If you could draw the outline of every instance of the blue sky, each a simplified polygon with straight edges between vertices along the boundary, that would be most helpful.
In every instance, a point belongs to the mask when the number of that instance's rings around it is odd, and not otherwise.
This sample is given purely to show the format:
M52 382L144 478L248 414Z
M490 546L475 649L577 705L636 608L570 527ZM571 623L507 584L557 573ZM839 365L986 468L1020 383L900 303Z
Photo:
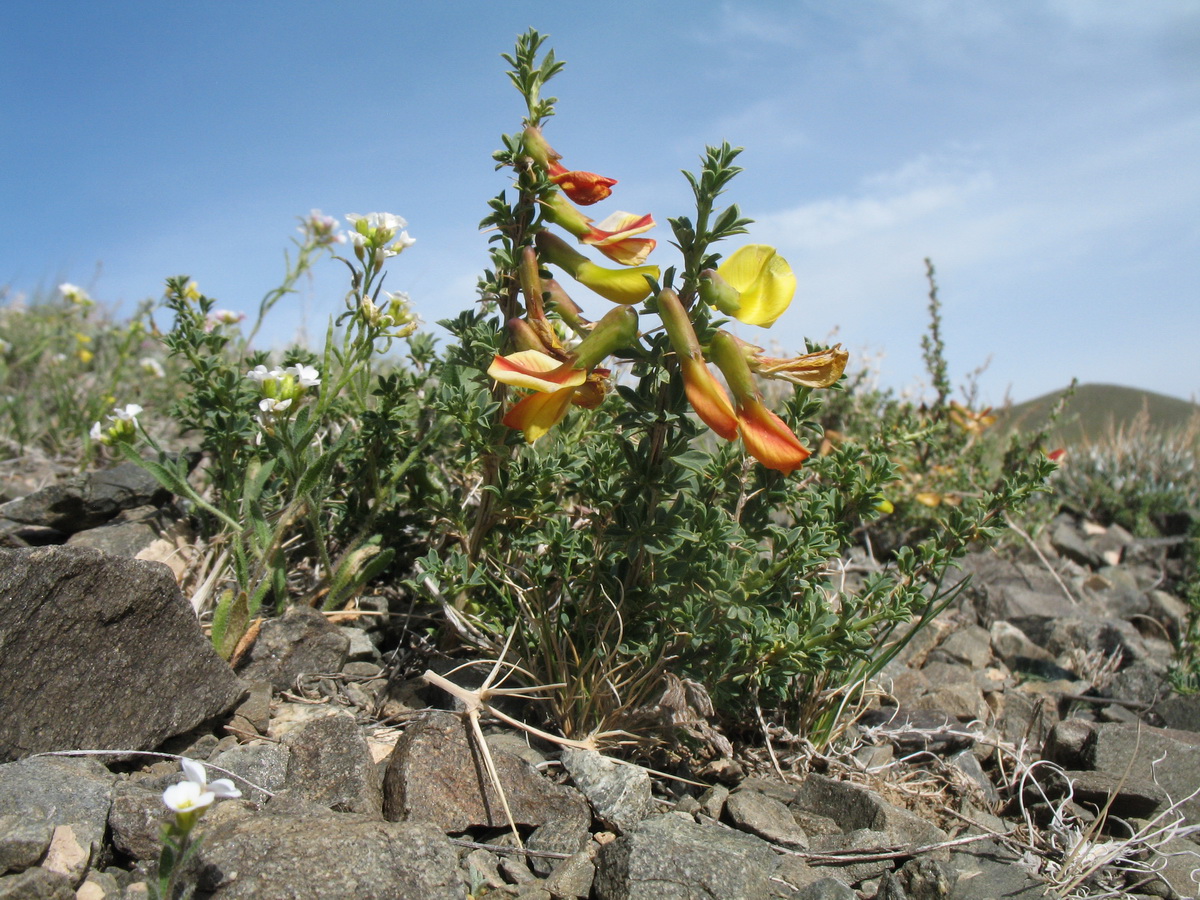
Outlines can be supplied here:
M560 105L546 135L570 165L619 178L614 197L589 211L599 219L616 209L656 215L660 245L651 261L672 265L666 217L688 212L690 193L678 170L694 167L705 145L727 140L746 149L727 198L756 220L748 240L775 244L794 266L800 284L792 309L768 332L743 327L742 336L797 351L806 337L840 340L896 389L918 384L926 302L923 258L932 256L939 273L947 350L956 385L990 359L978 381L984 401L1022 400L1080 380L1126 384L1186 398L1200 395L1200 9L1195 0L1010 0L994 3L943 0L607 2L596 8L558 2L208 2L181 4L65 2L11 3L0 12L0 192L8 223L0 251L0 284L30 296L69 280L125 310L160 292L165 276L188 273L224 307L251 311L278 279L297 218L315 207L334 215L387 211L406 217L417 243L393 264L387 287L409 291L418 312L430 323L472 303L487 247L476 226L505 180L489 158L502 132L518 130L523 107L498 57L527 26L546 32L567 70L552 84ZM320 336L346 290L340 264L327 260L297 296L278 306L264 337L282 345L302 329Z

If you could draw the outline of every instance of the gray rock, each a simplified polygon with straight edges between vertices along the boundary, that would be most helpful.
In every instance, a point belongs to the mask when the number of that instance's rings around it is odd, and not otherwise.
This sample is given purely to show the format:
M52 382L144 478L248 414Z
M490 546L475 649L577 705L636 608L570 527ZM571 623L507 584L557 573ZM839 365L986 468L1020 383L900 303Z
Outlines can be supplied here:
M39 867L32 867L21 873L0 878L0 900L75 900L75 891L71 880L64 875Z
M1169 897L1173 891L1175 895L1185 898L1195 898L1200 889L1192 874L1200 872L1200 848L1195 841L1184 838L1174 838L1159 846L1154 862L1159 866L1157 875L1166 889L1163 893ZM1152 892L1147 888L1142 888L1147 894Z
M0 766L0 816L9 815L19 816L29 821L45 822L52 827L71 826L76 838L83 847L90 847L94 857L102 845L111 804L112 790L116 777L95 759L70 757L38 757Z
M1074 523L1060 515L1049 527L1049 537L1052 546L1057 553L1083 566L1094 569L1104 566L1106 562L1104 556L1081 535Z
M805 886L793 895L794 900L858 900L859 894L837 878L826 876Z
M1192 694L1186 695L1172 694L1161 699L1154 707L1154 712L1158 714L1167 728L1193 732L1200 732L1200 694Z
M339 673L347 660L350 639L316 609L304 606L293 606L282 616L264 623L256 640L238 674L247 681L269 681L277 692L292 689L298 676L321 673Z
M1092 809L1100 809L1111 801L1110 813L1121 818L1148 818L1168 803L1167 795L1152 782L1133 778L1124 778L1106 773L1093 771L1064 770L1060 778L1070 782L1070 792L1075 802L1083 804ZM1043 786L1051 800L1066 796L1067 792L1065 783L1056 790L1051 790L1048 783L1059 780L1043 778Z
M0 874L21 870L35 865L44 855L50 844L53 827L48 821L37 817L31 818L24 815L6 814L0 816Z
M962 749L973 742L960 722L944 711L934 709L899 706L868 710L858 721L875 738L889 741L894 744L904 753L926 750L934 752L947 752Z
M960 564L964 573L973 578L966 592L973 598L985 625L996 620L1013 620L1025 617L1051 618L1078 614L1077 605L1067 598L1056 580L1040 563L1035 564L1006 560L992 551L968 554Z
M791 848L803 850L808 848L808 836L797 822L788 807L778 800L756 791L738 790L729 796L725 805L726 815L737 828L758 836L772 843Z
M271 708L270 704L272 688L270 681L255 681L246 683L247 692L245 698L234 711L229 724L241 734L243 740L254 734L265 736L269 733Z
M1176 643L1186 632L1187 623L1191 608L1184 600L1162 590L1151 590L1146 593L1147 603L1147 614L1162 626L1169 640Z
M842 834L814 836L811 841L811 851L832 854L843 854L853 852L890 850L896 842L888 832L866 828L858 828ZM868 859L836 864L839 877L852 884L879 877L895 868L897 862L893 859Z
M148 749L229 709L241 695L241 686L224 661L215 654L167 566L76 549L53 547L28 550L0 550L0 707L6 712L0 720L0 759L13 759L37 752L60 749Z
M379 662L381 654L364 629L356 626L339 626L339 630L349 639L347 654L347 662Z
M121 886L115 876L108 872L90 870L75 895L76 900L121 900L122 894Z
M1018 864L1015 855L991 840L962 846L950 859L957 876L951 900L1042 900L1048 900L1057 896L1049 891L1046 886Z
M282 790L286 785L291 754L288 744L264 741L254 741L246 744L240 744L219 753L211 759L212 765L220 767L241 777L245 782L235 779L235 783L247 798L263 802L268 798L252 788L252 784L272 793Z
M384 781L384 814L388 820L432 823L446 833L457 833L479 826L502 828L509 826L498 793L488 777L463 718L452 713L433 713L411 723L398 741L388 761ZM493 752L492 757L516 824L539 827L560 819L577 834L579 843L569 853L582 848L592 816L585 799L572 788L554 784L525 761L507 754Z
M1056 617L1030 616L1011 619L1013 623L1033 640L1058 658L1074 650L1099 653L1108 656L1119 653L1126 664L1134 660L1146 658L1147 654L1141 637L1130 623L1117 619L1100 619L1080 614L1076 609L1073 614Z
M846 833L863 829L884 833L888 844L922 846L946 840L944 832L910 812L887 802L876 793L860 786L813 773L808 776L800 787L796 805L819 815L827 816L838 822Z
M1124 777L1128 767L1129 778L1156 784L1175 802L1180 804L1180 811L1188 821L1200 821L1200 796L1192 796L1198 789L1197 774L1200 769L1200 734L1135 725L1107 723L1096 726L1095 740L1087 757L1088 767L1118 778Z
M554 897L566 900L581 900L591 895L596 869L595 860L595 845L591 845L588 850L581 851L558 863L545 881L545 889Z
M284 791L339 812L354 812L377 817L382 813L382 794L376 767L362 731L351 715L340 713L312 720L287 734L282 740L290 752Z
M1030 640L1028 636L1011 622L1000 620L992 623L990 630L991 648L995 656L1011 666L1013 661L1020 658L1040 659L1046 662L1053 662L1053 655L1039 645Z
M194 870L200 890L213 900L244 900L286 896L292 900L329 900L334 897L360 900L394 900L398 898L421 898L425 900L462 900L464 895L459 875L456 852L443 835L428 826L367 820L355 815L329 814L320 817L250 816L204 827Z
M168 526L160 509L151 505L121 512L115 519L100 526L73 534L66 542L67 546L92 549L112 555L134 557L146 550L163 536Z
M170 500L171 494L143 469L130 461L105 470L76 475L15 500L0 505L0 517L26 524L53 528L67 535L97 526L112 519L121 511L147 505L162 505Z
M978 758L970 750L964 750L952 756L948 762L979 789L981 795L985 805L989 808L994 808L999 802L1000 798L995 786L983 770Z
M1074 718L1064 720L1054 725L1043 747L1042 754L1045 759L1069 769L1083 768L1090 757L1095 738L1096 727L1094 723L1083 719Z
M930 661L945 659L953 662L967 665L975 669L981 669L989 665L992 659L991 644L991 636L988 630L976 625L972 625L960 629L950 634L930 655Z
M831 880L831 868L822 866L810 866L801 856L786 854L779 858L778 866L772 877L778 894L791 900L805 896L803 890L809 886L825 880Z
M1017 686L993 697L998 703L997 726L1003 740L1018 744L1027 743L1037 747L1044 742L1053 726L1059 719L1058 705L1055 698Z
M594 892L598 900L716 900L720 898L739 898L743 900L766 900L772 896L770 877L776 866L774 855L768 844L748 834L699 825L682 816L668 813L650 817L616 840L602 847L598 855Z
M724 785L716 784L706 789L699 799L700 810L706 815L713 819L720 819L723 813L725 804L730 796L730 789Z
M575 785L589 802L596 817L606 827L623 833L654 812L650 778L645 769L635 765L621 764L594 751L569 749L562 751L560 759Z
M1136 662L1115 673L1104 694L1123 700L1137 703L1142 710L1150 709L1171 693L1171 689L1160 667L1146 662Z
M136 860L151 860L157 858L162 849L161 830L170 817L170 812L163 802L162 793L131 782L118 781L113 787L112 804L108 820L114 846L123 853Z

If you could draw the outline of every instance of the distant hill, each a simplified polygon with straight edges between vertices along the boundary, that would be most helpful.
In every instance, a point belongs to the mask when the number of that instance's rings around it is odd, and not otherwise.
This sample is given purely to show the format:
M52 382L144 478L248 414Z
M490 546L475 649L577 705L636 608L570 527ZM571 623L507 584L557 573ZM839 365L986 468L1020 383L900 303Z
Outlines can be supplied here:
M1132 422L1144 412L1151 428L1169 430L1185 427L1194 420L1200 421L1200 405L1149 391L1113 385L1089 384L1079 386L1052 433L1066 443L1075 443L1081 440L1093 440ZM1042 426L1063 392L1056 391L998 412L998 427L1007 430L1031 431Z

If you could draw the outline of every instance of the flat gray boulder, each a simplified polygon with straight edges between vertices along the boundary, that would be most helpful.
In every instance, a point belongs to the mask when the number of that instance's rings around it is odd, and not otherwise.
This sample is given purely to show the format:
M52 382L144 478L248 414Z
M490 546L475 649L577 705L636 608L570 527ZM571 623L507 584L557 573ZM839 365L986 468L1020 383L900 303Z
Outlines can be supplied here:
M321 816L290 817L265 815L237 818L204 828L195 869L199 890L211 900L232 900L285 897L295 900L328 900L333 897L360 900L395 900L400 897L427 900L462 900L464 893L459 876L456 851L446 838L432 826L367 820L357 815L332 813Z
M49 547L24 550L0 550L0 710L0 762L44 751L74 749L149 749L232 708L244 689L204 635L166 565L107 555L88 548Z
M770 877L779 863L770 845L758 838L742 832L702 825L674 813L665 813L645 819L626 834L600 849L593 894L601 900L717 900L721 898L739 898L743 900L766 900L774 895Z

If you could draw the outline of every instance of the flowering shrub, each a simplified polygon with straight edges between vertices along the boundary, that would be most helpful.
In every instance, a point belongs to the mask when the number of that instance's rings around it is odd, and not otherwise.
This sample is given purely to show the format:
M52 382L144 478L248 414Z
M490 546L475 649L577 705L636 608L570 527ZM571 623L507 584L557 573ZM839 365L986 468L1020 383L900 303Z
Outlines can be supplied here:
M475 653L499 654L510 637L525 675L555 689L545 714L564 735L597 744L693 735L695 752L728 751L718 726L734 736L768 717L820 745L830 741L874 674L958 594L952 564L971 544L997 535L1003 514L1038 492L1051 465L1041 453L1014 448L996 468L972 467L969 491L944 484L920 531L896 546L860 584L848 581L843 563L868 527L913 495L905 479L948 460L945 448L969 449L987 414L940 399L935 417L885 402L872 411L845 383L846 350L812 344L776 358L734 333L739 326L768 327L788 313L798 286L791 268L774 248L745 239L753 222L736 205L719 202L738 174L738 147L706 147L696 172L685 172L695 208L665 219L670 241L650 236L659 225L653 213L584 213L620 194L618 179L568 166L547 133L555 102L543 90L562 66L530 30L506 58L527 113L494 156L513 182L489 202L490 264L479 281L480 304L443 323L454 339L440 353L420 330L405 295L382 291L383 272L414 244L403 219L391 214L348 215L349 234L317 210L304 219L282 285L265 295L248 330L186 276L169 279L162 309L172 318L157 354L138 343L125 352L130 372L163 368L182 382L171 404L121 390L122 407L94 432L95 449L137 460L192 506L210 548L192 603L212 616L213 643L228 658L259 616L295 602L342 609L384 573L438 619L424 628ZM320 353L296 346L276 355L251 349L264 317L323 256L350 269L345 309L330 326ZM80 437L117 402L114 391L77 423ZM176 434L169 443L147 425L169 412ZM74 300L60 315L84 315Z

